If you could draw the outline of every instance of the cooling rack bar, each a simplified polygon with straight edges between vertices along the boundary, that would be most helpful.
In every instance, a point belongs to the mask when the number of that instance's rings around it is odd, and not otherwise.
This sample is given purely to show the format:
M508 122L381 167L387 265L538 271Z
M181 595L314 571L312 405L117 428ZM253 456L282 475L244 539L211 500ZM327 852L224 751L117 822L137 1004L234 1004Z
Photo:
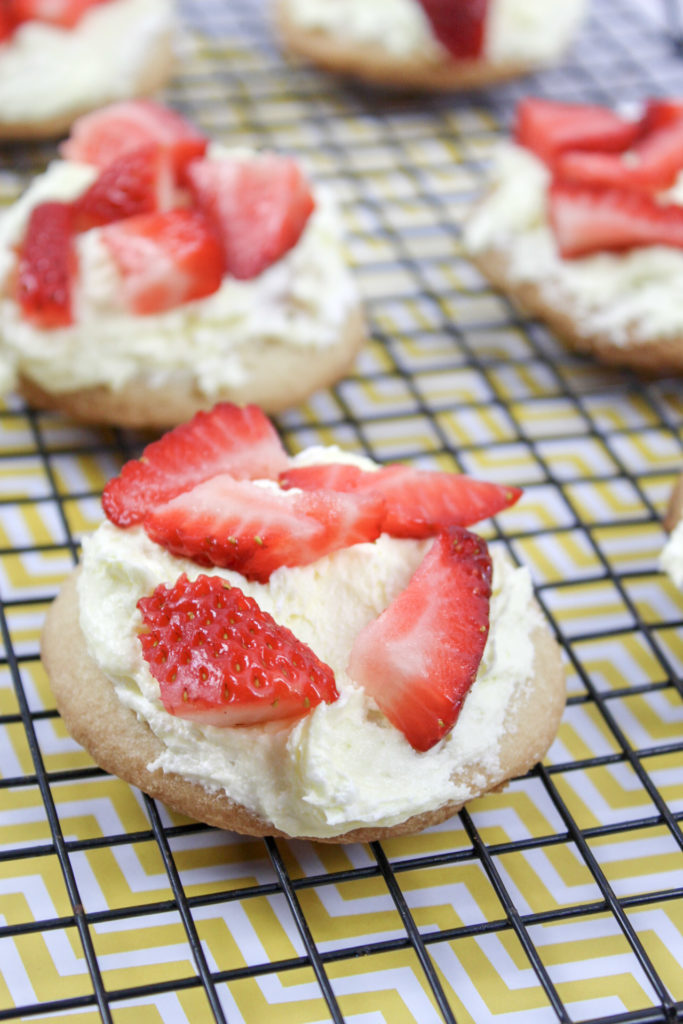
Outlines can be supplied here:
M449 468L525 488L521 503L485 526L487 539L530 567L540 605L564 650L569 698L560 733L543 765L425 834L345 847L236 836L190 822L101 771L64 731L40 663L40 631L46 609L78 558L83 537L99 523L101 490L126 460L139 455L149 435L129 430L88 429L10 397L0 408L0 995L0 1020L132 1021L257 1023L348 1024L672 1024L683 1020L683 600L659 570L665 503L683 463L683 386L679 380L644 380L570 354L543 325L526 319L485 283L461 249L461 222L478 195L494 146L509 131L518 99L530 93L576 102L630 103L652 95L683 96L680 6L667 0L593 0L585 30L561 67L470 95L419 97L391 94L325 75L280 53L264 0L179 0L178 68L165 98L222 143L292 151L337 201L348 228L348 254L365 300L371 335L349 376L275 419L287 449L335 443L386 464L401 459L426 468ZM56 154L53 143L0 148L0 201L11 201Z

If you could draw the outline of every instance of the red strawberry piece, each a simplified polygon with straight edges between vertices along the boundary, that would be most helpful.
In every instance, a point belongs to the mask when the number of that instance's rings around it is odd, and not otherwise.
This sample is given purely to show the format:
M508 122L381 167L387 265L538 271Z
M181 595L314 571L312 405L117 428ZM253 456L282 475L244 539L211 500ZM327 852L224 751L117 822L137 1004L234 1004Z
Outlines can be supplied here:
M7 41L12 35L15 29L16 25L13 15L9 7L0 3L0 43Z
M66 326L72 323L71 296L71 287L77 271L77 262L73 245L72 210L69 204L58 202L46 202L36 206L31 213L19 255L16 291L16 297L24 316L38 327L47 329Z
M5 4L11 11L17 24L25 21L34 20L52 24L67 29L73 28L89 8L99 5L103 0L4 0Z
M224 475L215 476L149 512L142 523L149 537L176 556L189 558L200 564L233 569L249 579L265 582L275 570L283 566L299 566L309 564L338 549L378 538L383 504L372 495L338 494L330 491L288 492L264 487L253 482Z
M249 159L197 160L188 169L188 182L196 203L213 225L222 242L227 272L239 279L252 279L282 256L298 242L314 205L309 186L297 163L290 158L273 154L265 154Z
M74 222L77 230L84 230L129 217L158 210L171 209L174 197L173 173L168 152L155 143L151 143L122 154L105 167L94 182L74 203Z
M186 166L192 160L203 155L209 140L178 113L152 100L140 99L117 102L78 118L72 125L70 136L59 148L64 159L92 164L102 169L123 153L150 143L156 143L168 151L178 180L182 181Z
M517 143L533 151L539 158L552 167L559 154L568 150L586 150L604 152L617 152L625 150L633 143L639 132L639 123L626 120L607 108L590 105L569 104L536 98L526 98L518 104L514 137Z
M127 527L140 522L150 510L215 475L229 473L236 478L253 478L276 479L288 462L288 457L272 424L256 405L241 407L228 403L220 403L211 410L198 412L191 420L176 427L146 447L140 459L127 461L118 476L109 481L104 490L102 502L106 516L119 527Z
M660 205L651 197L632 191L576 185L555 181L549 189L549 217L561 257L566 258L578 257L599 251L622 251L642 246L661 245L683 248L683 208L676 205Z
M644 136L657 129L668 126L677 121L683 120L683 99L665 98L652 98L647 101L641 123L641 134Z
M632 148L621 154L606 153L566 152L558 157L555 168L557 176L564 180L584 184L610 186L648 192L663 190L672 186L683 166L683 116L654 129L634 144Z
M419 0L429 20L435 36L455 59L475 59L482 54L486 21L488 9L488 0L423 0Z
M101 237L113 258L120 275L123 301L128 310L139 315L153 314L174 308L184 303L210 295L218 289L224 273L220 245L204 219L197 211L179 208L143 214L108 224L101 228Z
M143 655L160 686L162 704L170 714L215 726L242 726L303 716L322 702L331 703L339 697L333 672L310 648L258 606L257 602L217 577L202 575L192 582L183 574L171 589L161 584L151 595L138 601L145 629L140 635Z
M484 540L457 527L452 527L438 536L407 586L381 614L358 634L350 654L349 673L375 701L380 709L417 751L428 751L451 730L457 719L464 700L475 679L488 636L492 565Z
M382 498L385 505L381 530L396 537L424 538L436 534L439 530L451 525L468 526L492 516L514 504L522 494L521 489L474 480L466 475L414 469L408 466L396 465L369 472L350 465L323 465L301 467L287 467L279 477L283 487L317 488L368 493Z

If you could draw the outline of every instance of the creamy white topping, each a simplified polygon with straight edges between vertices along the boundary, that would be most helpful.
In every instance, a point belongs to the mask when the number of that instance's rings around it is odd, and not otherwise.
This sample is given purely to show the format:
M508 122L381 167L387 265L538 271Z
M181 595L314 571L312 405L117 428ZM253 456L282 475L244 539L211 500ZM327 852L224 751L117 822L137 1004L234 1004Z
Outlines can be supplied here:
M11 295L10 283L17 256L12 248L21 240L30 212L37 203L52 199L69 201L82 194L98 173L90 166L57 160L0 219L0 361L4 375L22 373L51 393L102 384L114 390L123 388L129 380L145 375L156 387L189 379L210 400L228 387L242 386L261 369L253 354L256 346L276 345L318 351L338 344L349 313L359 304L357 289L344 257L340 219L328 197L317 194L315 208L299 241L286 255L253 280L240 281L226 276L216 293L156 315L134 316L123 310L117 270L96 228L77 237L79 276L73 300L75 323L63 328L40 330L24 317ZM218 157L228 151L212 144L208 155Z
M146 63L158 44L169 45L173 27L173 10L171 0L108 0L87 11L73 29L66 30L54 25L33 21L23 23L5 43L0 45L0 121L8 124L50 120L135 95L135 85L144 74Z
M346 40L377 46L393 56L437 60L448 54L433 34L429 20L418 0L287 0L288 15L305 30L320 30ZM494 62L517 61L543 63L557 58L579 25L585 9L585 0L566 0L561 4L549 5L547 0L490 0L484 39L483 57Z
M546 302L570 314L581 334L604 333L618 346L683 334L683 251L672 247L656 246L637 248L624 253L600 253L565 261L559 255L547 217L546 196L549 174L547 168L533 153L519 146L504 143L496 153L487 194L474 210L465 226L464 239L467 249L474 254L496 249L505 253L507 274L512 282L532 282L540 287ZM666 194L667 201L683 204L683 173L676 186Z
M191 578L209 570L172 556L149 540L139 526L123 531L106 522L84 543L82 569L79 579L80 621L91 655L114 684L120 699L146 721L165 746L162 754L150 768L173 771L213 791L221 790L291 835L329 837L363 825L391 825L450 801L467 801L482 773L497 770L498 747L509 702L532 677L534 654L530 633L540 623L527 570L515 568L495 551L490 634L479 673L453 731L427 753L417 753L347 673L347 659L355 637L405 587L431 542L380 537L375 543L364 543L332 554L311 565L277 570L266 584L252 583L232 571L213 570L254 598L260 606L312 648L333 669L341 697L333 704L319 706L292 728L221 728L199 725L169 715L161 705L158 686L143 660L137 634L141 622L136 602L162 582L172 584L183 571ZM296 464L346 460L368 467L372 465L334 449L311 448L296 457ZM460 776L466 769L471 775L467 784Z

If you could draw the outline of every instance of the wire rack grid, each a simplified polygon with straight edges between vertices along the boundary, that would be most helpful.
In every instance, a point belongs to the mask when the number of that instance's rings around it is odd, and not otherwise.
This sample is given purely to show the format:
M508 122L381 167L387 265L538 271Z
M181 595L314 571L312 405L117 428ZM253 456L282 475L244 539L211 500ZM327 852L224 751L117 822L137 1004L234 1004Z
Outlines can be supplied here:
M540 324L525 320L485 284L460 250L460 223L477 194L491 149L510 125L516 100L528 92L566 100L610 102L683 92L683 67L668 29L678 24L675 5L633 0L594 0L584 32L562 66L494 90L438 98L395 96L323 75L280 54L263 3L183 1L176 73L165 98L219 140L291 151L337 196L348 227L348 252L364 296L372 334L351 375L278 418L277 425L292 452L311 443L335 443L376 458L459 470L526 488L521 504L487 527L487 536L531 568L540 602L565 653L570 698L559 735L544 763L497 794L475 801L454 819L417 837L340 848L235 836L183 819L99 769L65 733L40 664L40 629L45 609L78 558L80 538L101 520L99 497L106 480L149 439L131 431L88 429L10 397L0 409L0 952L0 1020L165 1021L389 1022L648 1024L683 1020L683 705L683 600L658 569L663 509L682 462L683 387L678 380L645 381L573 356ZM9 201L55 154L54 144L7 147L0 153L2 199Z

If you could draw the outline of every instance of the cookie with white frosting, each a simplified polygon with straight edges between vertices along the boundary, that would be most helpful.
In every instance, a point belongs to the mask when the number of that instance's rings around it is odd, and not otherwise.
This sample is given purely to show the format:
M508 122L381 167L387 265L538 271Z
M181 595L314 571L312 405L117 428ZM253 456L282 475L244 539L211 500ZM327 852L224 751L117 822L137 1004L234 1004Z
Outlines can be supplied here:
M683 103L674 100L651 99L630 117L604 107L526 98L518 107L513 142L502 144L496 153L486 192L464 224L465 249L487 278L528 314L544 320L570 348L593 355L602 362L624 366L652 376L683 372L683 162Z
M41 652L64 723L100 765L184 813L216 826L256 835L283 835L343 843L417 831L450 816L465 802L527 771L545 754L556 732L566 697L559 650L533 598L530 577L467 528L517 501L520 491L454 474L375 464L335 449L313 448L290 459L261 411L222 405L164 436L106 487L102 502L108 518L84 545L82 564L66 584L48 613Z
M275 0L275 24L285 50L304 57L325 70L349 75L375 84L393 88L434 91L485 86L558 62L580 25L585 7L585 0L566 0L560 5L550 5L541 0L401 0Z
M271 413L295 405L344 374L366 335L358 292L345 258L341 220L331 201L311 184L295 159L281 154L226 149L213 143L176 112L147 99L115 104L79 118L61 149L61 155L0 218L0 367L6 389L16 385L34 405L56 408L84 421L153 428L172 426L219 401L256 402Z

